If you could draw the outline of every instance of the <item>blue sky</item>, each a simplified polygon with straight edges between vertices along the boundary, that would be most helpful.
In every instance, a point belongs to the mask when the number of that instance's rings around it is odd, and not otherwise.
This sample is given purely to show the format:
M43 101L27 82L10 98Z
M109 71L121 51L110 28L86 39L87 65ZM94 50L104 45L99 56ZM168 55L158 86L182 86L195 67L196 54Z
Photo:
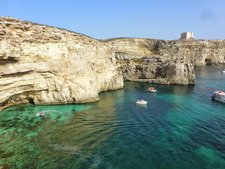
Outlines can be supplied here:
M190 31L194 32L194 36L198 39L225 39L225 0L0 0L0 16L9 16L21 19L64 28L77 32L85 34L98 39L104 39L116 37L138 37L170 40L179 38L181 32Z

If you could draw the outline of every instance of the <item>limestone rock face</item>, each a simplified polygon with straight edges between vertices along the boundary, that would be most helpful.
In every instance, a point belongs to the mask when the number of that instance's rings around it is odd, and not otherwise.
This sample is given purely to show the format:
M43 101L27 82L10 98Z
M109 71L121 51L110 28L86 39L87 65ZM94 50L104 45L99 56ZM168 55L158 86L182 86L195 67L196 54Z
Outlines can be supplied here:
M174 40L170 41L150 39L141 39L121 38L111 39L107 41L114 47L116 51L131 54L139 55L139 58L146 56L156 56L169 59L174 58L182 60L185 62L189 62L195 66L203 66L208 65L225 64L225 40Z
M164 48L165 44L161 45L164 41L159 40L145 39L126 39L120 38L122 39L116 39L110 40L110 42L116 52L116 56L122 65L124 78L126 80L145 82L165 84L195 84L195 76L194 67L190 59L186 59L185 55L177 55L176 50L169 51L169 49L165 50Z
M225 40L182 40L168 41L164 41L160 40L162 41L158 41L156 48L157 52L161 55L163 56L167 56L184 57L186 61L192 62L191 63L195 66L202 66L209 65L224 64L225 62Z
M194 66L200 66L221 64L225 64L225 40L176 40L170 41L150 39L124 38L118 38L116 39L111 39L107 41L112 47L116 52L117 57L121 64L123 69L124 79L134 81L140 81L157 83L166 84L195 84L195 77Z
M123 64L123 71L124 79L132 81L148 82L152 83L169 84L195 84L195 78L194 67L193 65L189 63L185 63L178 59L167 59L163 60L161 57L155 56L153 57L147 56L142 58L124 59L122 60Z
M121 38L105 40L97 40L84 35L66 30L19 20L10 18L0 17L0 109L12 105L30 102L36 104L60 104L89 102L98 100L98 93L102 91L111 90L115 90L123 87L125 80L139 81L166 84L195 84L195 79L194 66L217 64L225 63L225 41L183 40L169 41L149 39L125 38Z
M116 63L115 54L112 49L107 47L105 43L96 40L86 36L61 29L31 23L8 18L0 18L0 103L2 107L22 103L30 102L36 104L53 104L80 103L94 101L98 100L98 93L102 91L119 89L123 87L123 77L120 69L120 65Z

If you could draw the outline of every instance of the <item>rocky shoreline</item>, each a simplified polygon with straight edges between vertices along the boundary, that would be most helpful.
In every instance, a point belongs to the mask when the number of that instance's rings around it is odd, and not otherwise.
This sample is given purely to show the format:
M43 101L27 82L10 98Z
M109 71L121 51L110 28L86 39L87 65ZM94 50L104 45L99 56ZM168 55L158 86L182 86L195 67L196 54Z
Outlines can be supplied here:
M194 66L201 66L225 63L225 40L219 40L210 41L204 40L178 40L170 41L150 39L134 38L120 38L105 40L97 40L81 34L62 29L6 17L0 17L0 109L9 106L23 103L44 104L58 104L81 103L90 102L98 100L98 93L102 91L115 90L123 87L125 80L166 84L195 84L195 77Z

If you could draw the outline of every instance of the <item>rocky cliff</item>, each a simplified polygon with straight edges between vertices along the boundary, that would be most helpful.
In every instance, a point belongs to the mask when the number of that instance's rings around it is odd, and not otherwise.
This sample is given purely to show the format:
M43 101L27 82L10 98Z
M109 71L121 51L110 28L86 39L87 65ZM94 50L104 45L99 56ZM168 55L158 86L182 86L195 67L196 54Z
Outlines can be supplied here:
M195 77L194 66L200 66L221 64L225 64L225 40L175 40L171 41L148 39L117 38L108 40L110 44L116 52L117 59L122 63L124 78L128 80L137 81L146 81L155 83L168 84L195 84Z
M98 100L98 93L102 91L119 89L123 87L123 80L144 81L166 84L195 84L195 79L194 66L210 64L216 64L225 63L225 41L197 41L193 40L187 41L181 40L173 41L155 40L149 39L123 38L104 40L97 40L84 35L66 30L14 19L10 18L0 17L0 106L5 107L11 105L30 102L36 104L55 104L80 103Z
M119 65L116 61L115 54L106 44L86 36L65 30L13 19L9 18L0 18L0 101L1 107L22 103L30 102L36 104L53 104L80 103L94 101L98 100L98 93L102 91L119 89L123 87L123 76Z
M119 39L112 39L107 42L112 46L116 53L117 60L121 63L124 77L125 80L147 82L165 84L195 84L195 78L194 67L192 63L191 65L191 60L185 58L184 54L177 54L176 51L170 49L172 45L167 50L163 49L168 46L163 44L168 42L160 40L144 39L128 39L121 38Z

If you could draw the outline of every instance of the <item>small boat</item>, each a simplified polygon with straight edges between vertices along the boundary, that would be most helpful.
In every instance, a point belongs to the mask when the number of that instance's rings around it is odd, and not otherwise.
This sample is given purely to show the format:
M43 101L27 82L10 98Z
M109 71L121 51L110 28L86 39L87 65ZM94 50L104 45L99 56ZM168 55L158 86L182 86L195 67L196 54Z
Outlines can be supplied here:
M153 92L151 93L157 92L157 89L154 87L149 87L148 90L149 92Z
M214 100L219 101L225 103L225 92L223 91L215 91L211 97L213 101Z
M225 74L225 69L221 72L224 74Z
M47 115L43 112L38 112L40 113L36 113L36 116L41 117L43 117Z
M148 102L142 99L138 99L136 102L136 104L144 105L148 104L146 103Z

